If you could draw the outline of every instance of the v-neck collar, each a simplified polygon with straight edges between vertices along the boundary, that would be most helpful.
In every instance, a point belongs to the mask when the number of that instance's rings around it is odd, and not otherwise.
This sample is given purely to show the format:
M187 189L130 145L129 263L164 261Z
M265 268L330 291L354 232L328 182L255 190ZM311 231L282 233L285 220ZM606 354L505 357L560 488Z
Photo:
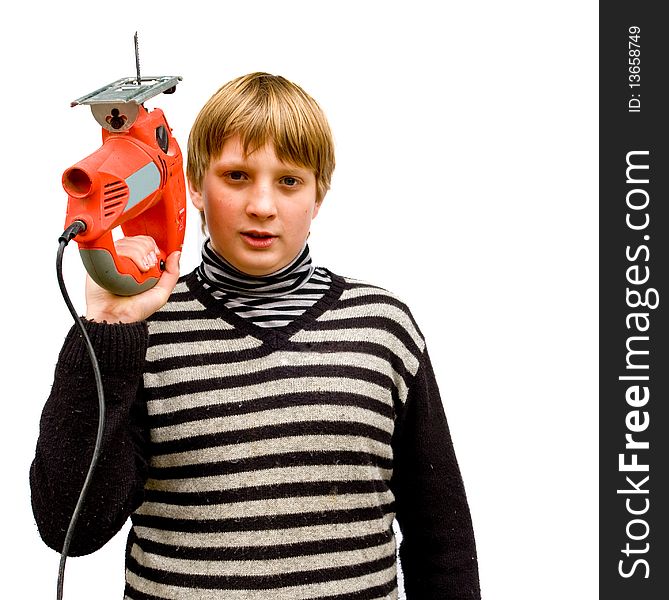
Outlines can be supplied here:
M259 326L248 320L241 317L226 306L224 302L215 298L204 286L203 282L199 280L195 271L186 276L185 282L191 292L206 308L209 313L216 318L220 318L242 332L273 348L279 348L287 344L295 333L305 329L338 301L346 285L345 279L325 268L331 279L330 286L323 296L303 313L286 325L281 327L268 328Z

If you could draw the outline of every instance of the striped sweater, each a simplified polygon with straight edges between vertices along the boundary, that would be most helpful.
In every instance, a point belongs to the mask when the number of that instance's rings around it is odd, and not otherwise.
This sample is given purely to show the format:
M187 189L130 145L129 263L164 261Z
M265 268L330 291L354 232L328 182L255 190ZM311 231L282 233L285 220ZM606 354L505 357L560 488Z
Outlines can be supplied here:
M466 498L424 339L405 305L384 290L330 273L331 287L319 301L291 323L278 329L262 328L237 315L215 299L193 273L181 279L169 301L147 324L115 325L88 323L102 366L109 407L103 454L70 553L83 555L101 547L131 516L132 526L127 546L125 599L132 600L299 600L313 599L364 600L397 598L396 548L392 525L396 516L404 535L400 553L408 600L479 598L475 546ZM34 513L44 541L58 550L89 459L81 440L94 440L96 421L95 389L83 344L72 330L60 355L53 391L44 410L36 455L31 471Z

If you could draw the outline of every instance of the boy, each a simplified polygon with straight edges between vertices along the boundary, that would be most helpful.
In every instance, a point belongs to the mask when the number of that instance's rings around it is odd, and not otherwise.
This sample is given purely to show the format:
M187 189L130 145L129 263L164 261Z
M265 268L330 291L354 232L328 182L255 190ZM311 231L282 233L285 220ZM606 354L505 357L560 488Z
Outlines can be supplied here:
M331 133L321 109L300 87L278 76L255 72L226 84L204 105L189 136L187 172L192 201L204 216L210 236L204 245L202 265L178 281L178 255L171 255L158 286L140 295L120 299L88 282L86 325L99 357L109 404L103 450L72 544L71 555L91 553L108 541L130 516L133 524L127 545L125 598L133 600L184 599L397 599L395 538L391 526L396 515L404 536L400 553L408 600L480 598L473 533L466 498L424 339L405 305L387 291L313 266L306 243L310 226L328 189L335 161ZM80 448L92 446L97 420L95 386L83 343L73 328L61 351L52 392L45 406L31 480L35 516L44 541L59 551L89 460ZM156 260L152 239L140 237L119 241L119 249L144 269Z

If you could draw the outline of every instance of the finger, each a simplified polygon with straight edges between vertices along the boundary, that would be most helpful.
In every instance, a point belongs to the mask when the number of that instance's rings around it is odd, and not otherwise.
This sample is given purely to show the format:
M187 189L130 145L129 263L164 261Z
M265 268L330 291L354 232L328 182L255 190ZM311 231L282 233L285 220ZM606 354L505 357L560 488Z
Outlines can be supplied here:
M170 254L167 258L165 266L166 271L170 272L175 274L178 278L180 270L180 263L181 251L175 251Z
M157 248L156 242L152 237L143 235L132 236L120 238L114 242L117 248L135 247L144 249L142 251L147 253Z
M169 296L176 285L179 277L179 264L181 252L175 251L168 256L165 263L165 269L154 289L165 295L165 297Z
M156 253L156 245L153 239L148 236L135 236L128 238L122 238L116 242L116 250L118 255L131 259L142 272L146 272L158 263L158 257L159 251Z

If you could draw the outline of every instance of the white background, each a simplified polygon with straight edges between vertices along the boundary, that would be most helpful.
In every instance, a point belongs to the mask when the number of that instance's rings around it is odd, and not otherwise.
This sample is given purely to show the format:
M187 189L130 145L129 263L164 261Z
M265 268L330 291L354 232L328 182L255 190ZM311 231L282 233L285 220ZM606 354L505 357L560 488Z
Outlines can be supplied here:
M57 354L71 320L59 293L54 269L58 235L63 230L66 199L59 182L63 170L98 147L100 131L86 107L69 108L69 101L118 78L134 75L133 32L138 29L143 75L183 75L175 94L148 102L163 109L183 150L195 113L222 82L259 69L283 75L303 86L327 112L337 143L337 165L332 188L311 232L310 245L316 263L391 289L409 303L429 343L465 481L476 531L483 595L489 600L587 600L597 597L597 424L597 2L540 3L527 0L460 2L397 1L281 2L23 2L4 13L0 27L2 66L2 174L4 207L2 325L4 343L2 444L3 470L1 559L6 586L27 599L54 597L59 556L41 543L32 517L27 479L43 403L48 394ZM122 598L124 532L94 556L68 560L65 599ZM83 273L74 244L66 251L66 278L77 307L83 313ZM182 264L184 273L198 263L198 216L192 210Z

